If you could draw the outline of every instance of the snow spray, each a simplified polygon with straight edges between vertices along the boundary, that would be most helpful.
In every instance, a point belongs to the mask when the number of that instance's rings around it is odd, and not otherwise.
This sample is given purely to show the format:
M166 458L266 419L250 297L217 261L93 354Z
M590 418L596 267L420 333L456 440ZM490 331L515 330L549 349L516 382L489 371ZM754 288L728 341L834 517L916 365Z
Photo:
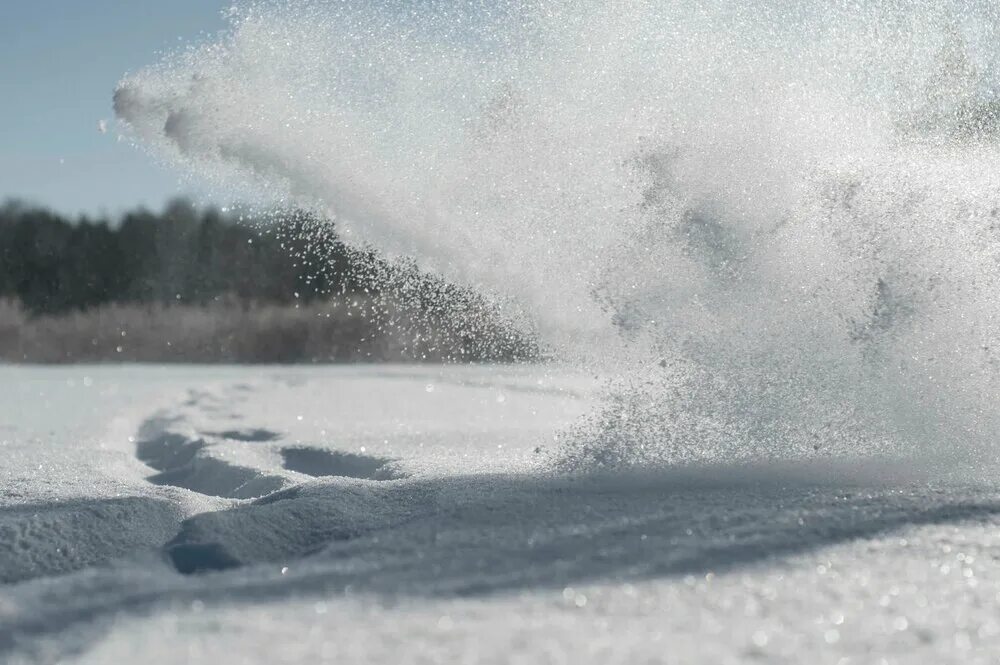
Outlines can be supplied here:
M303 1L241 3L227 10L228 30L121 80L113 102L125 132L162 158L232 193L316 210L336 223L345 240L415 259L421 267L487 294L561 359L614 378L604 407L566 434L554 463L569 469L842 455L868 456L929 450L974 458L989 454L1000 431L1000 159L1000 5L986 0L831 2L611 1L415 0L364 2Z

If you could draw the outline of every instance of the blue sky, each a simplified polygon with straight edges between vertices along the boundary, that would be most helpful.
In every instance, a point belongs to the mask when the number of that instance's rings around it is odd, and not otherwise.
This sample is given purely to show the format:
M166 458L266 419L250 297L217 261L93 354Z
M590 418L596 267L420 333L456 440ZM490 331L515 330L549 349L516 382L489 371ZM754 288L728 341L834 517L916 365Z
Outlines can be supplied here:
M0 199L15 197L42 204L68 214L105 212L114 213L138 204L159 207L167 197L190 191L178 182L178 175L158 165L126 142L117 143L113 129L104 135L98 131L98 121L112 118L111 95L120 76L155 61L158 53L210 36L225 26L219 12L231 2L222 0L0 0Z

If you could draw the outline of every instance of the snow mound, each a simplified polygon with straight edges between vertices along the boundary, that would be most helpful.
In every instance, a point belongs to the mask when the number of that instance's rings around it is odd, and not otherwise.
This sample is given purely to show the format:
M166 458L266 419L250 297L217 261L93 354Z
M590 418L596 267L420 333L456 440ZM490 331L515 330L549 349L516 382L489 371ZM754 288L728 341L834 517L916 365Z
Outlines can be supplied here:
M419 499L420 490L407 485L356 480L346 478L305 484L271 494L263 499L227 510L200 514L185 521L179 533L164 547L167 555L179 572L190 573L224 569L252 563L275 561L287 562L318 551L329 543L348 540L378 529L386 529L426 510L424 501Z
M169 501L147 497L124 497L107 499L82 499L52 504L30 504L0 509L0 583L11 583L38 577L64 573L129 555L138 550L159 547L174 534L184 514L181 508Z

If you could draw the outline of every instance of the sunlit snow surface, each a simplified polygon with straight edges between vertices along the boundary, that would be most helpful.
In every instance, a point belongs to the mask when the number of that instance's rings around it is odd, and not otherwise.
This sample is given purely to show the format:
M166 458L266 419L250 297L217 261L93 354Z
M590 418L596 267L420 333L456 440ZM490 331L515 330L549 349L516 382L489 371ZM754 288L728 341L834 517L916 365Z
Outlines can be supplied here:
M988 469L945 477L903 467L852 469L824 461L753 468L673 468L599 477L556 475L550 453L554 433L593 407L594 381L550 368L5 368L0 372L0 661L18 663L624 662L994 662L999 655L1000 494L990 488Z

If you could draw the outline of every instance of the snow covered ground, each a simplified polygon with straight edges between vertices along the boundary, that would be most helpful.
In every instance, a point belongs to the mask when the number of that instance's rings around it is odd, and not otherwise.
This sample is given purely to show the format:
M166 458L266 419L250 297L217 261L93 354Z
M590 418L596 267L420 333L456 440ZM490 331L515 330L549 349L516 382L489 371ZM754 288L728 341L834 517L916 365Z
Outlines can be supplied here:
M0 368L0 663L343 663L358 662L831 663L996 662L1000 655L1000 495L989 469L974 474L930 473L822 464L656 471L594 477L556 475L546 470L554 433L593 407L597 387L592 379L548 367L375 367L299 368L140 367Z

